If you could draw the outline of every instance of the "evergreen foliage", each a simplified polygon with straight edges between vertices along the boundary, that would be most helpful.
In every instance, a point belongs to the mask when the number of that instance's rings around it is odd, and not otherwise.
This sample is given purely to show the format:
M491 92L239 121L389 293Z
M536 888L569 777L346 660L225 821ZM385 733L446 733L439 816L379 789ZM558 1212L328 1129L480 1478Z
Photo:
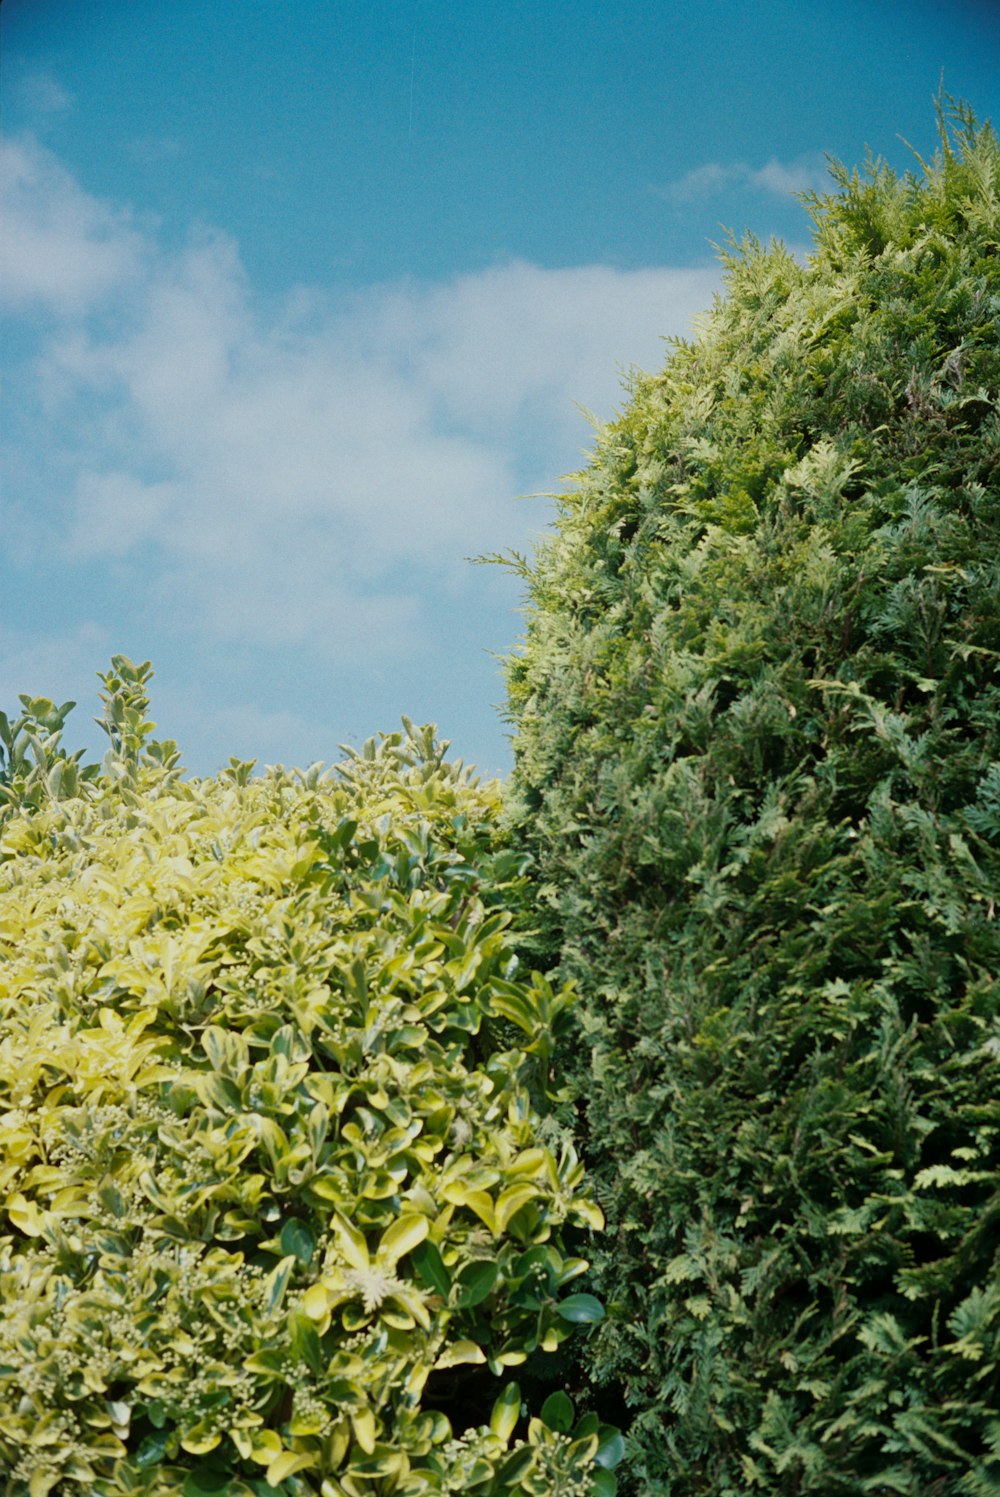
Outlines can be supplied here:
M109 751L102 769L60 747L68 705L24 697L18 719L0 718L0 1470L5 1497L417 1497L460 1492L486 1497L611 1497L622 1438L591 1413L578 1419L564 1390L539 1394L525 1426L515 1367L539 1389L562 1341L602 1318L571 1243L600 1222L569 1137L552 1116L551 1052L571 1000L540 977L521 981L506 933L521 860L494 845L498 790L448 762L429 728L388 735L331 773L272 770L258 778L238 760L214 780L183 780L174 745L153 740L146 691L150 668L117 656L103 680Z
M820 1494L980 1497L1000 1491L1000 987L1000 146L963 105L946 108L936 159L901 177L871 159L862 172L833 167L833 191L808 199L816 240L807 263L749 239L725 253L726 289L691 341L675 343L662 373L635 379L625 411L602 431L531 570L526 641L508 663L510 713L516 728L513 824L537 866L535 950L580 987L581 1044L574 1077L590 1163L610 1222L595 1259L609 1314L590 1347L598 1380L623 1387L634 1414L630 1444L636 1489L662 1497Z

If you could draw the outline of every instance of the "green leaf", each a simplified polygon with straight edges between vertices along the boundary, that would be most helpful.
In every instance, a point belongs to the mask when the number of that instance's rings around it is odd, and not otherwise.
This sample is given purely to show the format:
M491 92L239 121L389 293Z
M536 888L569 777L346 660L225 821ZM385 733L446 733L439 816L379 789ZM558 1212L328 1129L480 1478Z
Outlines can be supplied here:
M593 1324L599 1322L604 1318L605 1310L600 1300L590 1294L578 1293L569 1296L556 1305L557 1312L562 1319L573 1324Z
M292 1348L297 1357L304 1361L313 1373L318 1376L324 1371L325 1362L319 1337L315 1327L306 1314L294 1313L289 1317Z
M264 1286L266 1293L265 1302L269 1311L274 1311L281 1305L287 1289L292 1270L296 1260L292 1255L282 1259L265 1279Z
M297 1218L290 1218L284 1224L279 1235L279 1242L283 1255L295 1257L303 1266L308 1267L315 1251L316 1242L315 1233L309 1223Z
M169 1450L173 1437L172 1433L164 1429L160 1429L148 1435L142 1440L135 1453L134 1459L137 1466L144 1468L155 1465L162 1460Z
M540 1412L541 1419L550 1429L562 1433L567 1433L573 1428L574 1410L572 1402L565 1392L555 1391L545 1401Z
M625 1454L625 1443L623 1435L618 1429L605 1425L600 1428L598 1449L594 1457L595 1462L600 1466L612 1470L621 1462Z
M427 1238L411 1253L411 1259L419 1276L428 1287L447 1299L451 1290L451 1279L437 1246Z
M504 1485L513 1489L521 1479L528 1471L533 1463L534 1457L533 1449L529 1446L523 1446L511 1453L497 1468L496 1479L502 1491Z
M492 1291L498 1278L498 1266L493 1260L480 1260L467 1265L461 1270L455 1283L454 1304L459 1308L472 1308L484 1302Z
M202 1466L188 1474L182 1486L183 1497L216 1497L216 1494L224 1492L229 1483L229 1478L226 1473L206 1466Z

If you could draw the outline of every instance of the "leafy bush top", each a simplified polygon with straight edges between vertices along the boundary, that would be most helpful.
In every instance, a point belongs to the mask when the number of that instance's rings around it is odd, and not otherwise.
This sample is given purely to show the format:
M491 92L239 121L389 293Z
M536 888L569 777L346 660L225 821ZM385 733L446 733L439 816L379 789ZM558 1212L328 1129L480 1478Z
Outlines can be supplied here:
M519 860L491 849L498 791L448 763L428 728L385 737L333 773L271 771L259 779L235 760L216 780L182 781L172 745L153 745L145 712L147 669L118 658L104 682L111 750L103 772L83 772L57 741L66 710L29 698L16 725L5 719L7 808L0 816L0 1461L10 1497L51 1493L356 1497L613 1491L619 1439L592 1415L576 1424L568 1397L556 1393L520 1437L521 1394L509 1375L603 1313L576 1282L587 1265L566 1248L571 1228L600 1225L569 1137L544 1117L552 1046L570 998L541 979L518 981L502 908Z
M576 1080L609 1223L599 1277L614 1310L597 1336L597 1375L625 1382L634 1410L635 1469L651 1494L988 1493L1000 1483L1000 1293L997 1288L1000 795L1000 155L995 134L957 106L934 161L901 178L874 161L861 173L834 168L835 191L810 199L817 237L808 262L748 240L726 256L727 288L690 343L676 343L662 373L636 379L623 415L603 430L531 571L529 625L523 651L509 661L510 712L516 725L515 837L536 856L540 954L580 985L583 1034Z

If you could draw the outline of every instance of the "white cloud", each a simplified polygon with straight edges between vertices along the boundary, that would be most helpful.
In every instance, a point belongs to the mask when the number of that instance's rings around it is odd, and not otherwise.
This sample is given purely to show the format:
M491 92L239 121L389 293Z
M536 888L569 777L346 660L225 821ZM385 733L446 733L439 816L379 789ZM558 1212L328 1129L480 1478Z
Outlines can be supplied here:
M125 555L136 546L155 536L176 505L178 492L176 485L171 483L144 483L132 473L113 470L99 472L84 472L77 483L75 523L69 538L70 550L80 559L100 555L116 557Z
M690 316L704 305L719 281L714 269L621 271L600 265L549 270L519 261L421 291L405 288L389 295L381 305L378 332L384 345L405 352L415 376L440 404L447 419L484 437L540 413L564 432L578 425L573 407L581 404L608 414L621 395L618 371L625 365L662 361L661 337L684 329Z
M785 163L772 156L761 168L755 168L744 162L710 162L694 169L676 180L653 190L667 201L678 204L704 200L735 186L785 196L821 188L828 178L824 157L814 154Z
M55 482L40 479L38 503L19 499L19 510L34 513L39 550L59 548L76 563L119 560L140 576L161 627L215 641L309 646L320 656L356 662L420 650L428 640L435 597L489 591L463 562L470 553L523 544L530 519L511 499L577 463L587 433L576 403L608 415L621 400L620 366L661 364L663 336L683 331L719 283L715 269L615 270L601 265L549 270L523 263L501 265L443 283L384 284L347 297L298 287L277 307L263 305L248 282L236 245L223 234L200 231L182 252L168 252L137 231L128 213L90 198L50 154L28 139L9 147L14 307L43 305L56 321L33 365L38 427L58 434L59 461L75 470L66 506L52 500Z
M125 212L101 202L82 190L54 156L29 135L0 143L0 196L3 200L5 224L0 246L0 302L15 307L34 307L65 314L84 312L101 298L131 282L137 271L143 245Z
M688 172L682 177L654 190L656 195L677 203L701 200L724 190L735 182L743 179L749 168L717 163L707 163Z
M763 167L750 173L748 180L751 186L779 195L788 195L816 190L827 184L828 176L825 160L820 157L811 157L785 164L772 156Z

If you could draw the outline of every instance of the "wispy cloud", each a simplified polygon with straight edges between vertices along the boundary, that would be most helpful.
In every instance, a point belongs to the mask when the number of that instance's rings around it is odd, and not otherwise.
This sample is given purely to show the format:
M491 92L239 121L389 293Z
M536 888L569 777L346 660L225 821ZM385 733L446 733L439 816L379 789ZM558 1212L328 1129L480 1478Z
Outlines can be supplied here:
M740 188L782 196L814 190L823 186L827 178L825 159L817 153L784 163L772 156L762 167L756 168L745 162L712 162L701 165L678 179L653 189L657 196L678 205L707 199L732 188Z
M50 73L38 71L25 74L13 84L17 102L29 116L41 117L61 114L73 106L73 97Z
M143 248L140 236L133 230L128 213L104 203L84 192L51 152L40 145L31 135L6 142L0 155L0 196L4 204L5 228L0 244L0 305L17 308L34 305L62 315L84 310L113 289L120 291L137 271Z
M90 609L92 634L71 634L73 660L89 640L103 640L124 609L142 608L140 638L168 636L218 663L234 651L283 649L322 664L378 673L391 661L417 680L436 649L432 674L446 676L458 604L473 612L500 597L500 582L467 567L469 554L523 544L546 517L512 502L519 493L552 486L558 473L577 465L590 435L577 406L609 415L623 399L619 372L631 365L659 366L664 336L683 332L719 284L715 268L620 271L600 265L549 270L517 261L437 283L392 283L344 293L299 286L275 302L256 293L231 238L202 228L180 250L167 249L122 206L97 201L37 141L25 137L7 145L6 299L22 350L5 466L18 481L8 492L4 529L18 536L18 553L1 558L27 592L30 572L78 579L77 615ZM287 722L239 719L270 744ZM15 683L0 665L0 696ZM53 660L67 635L53 633ZM489 642L479 631L468 656Z

